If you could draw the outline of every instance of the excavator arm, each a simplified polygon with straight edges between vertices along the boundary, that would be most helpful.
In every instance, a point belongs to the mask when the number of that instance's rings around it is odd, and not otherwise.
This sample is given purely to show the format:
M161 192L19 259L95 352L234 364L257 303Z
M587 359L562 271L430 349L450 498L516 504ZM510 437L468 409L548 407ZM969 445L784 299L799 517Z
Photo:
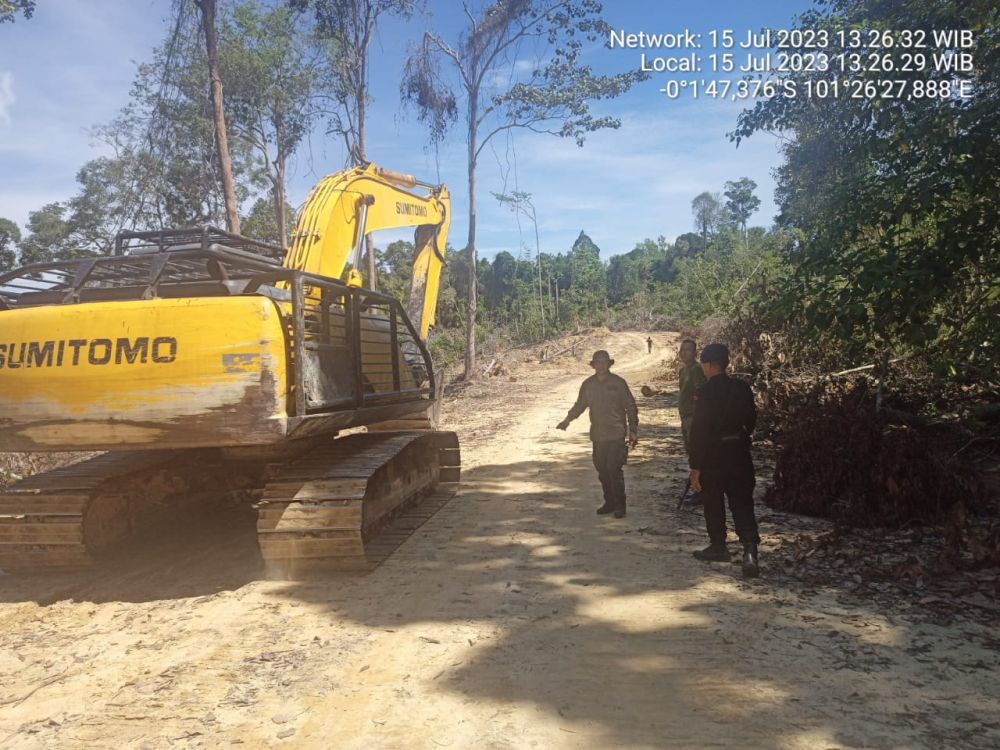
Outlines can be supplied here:
M313 188L300 213L290 248L284 260L284 267L339 279L349 264L347 284L356 287L363 286L360 260L365 235L374 231L415 226L415 256L408 313L422 338L426 340L429 327L435 324L439 283L450 219L450 198L446 186L421 183L413 177L386 170L370 163L365 167L350 169L326 177ZM427 191L425 195L412 192L417 187Z

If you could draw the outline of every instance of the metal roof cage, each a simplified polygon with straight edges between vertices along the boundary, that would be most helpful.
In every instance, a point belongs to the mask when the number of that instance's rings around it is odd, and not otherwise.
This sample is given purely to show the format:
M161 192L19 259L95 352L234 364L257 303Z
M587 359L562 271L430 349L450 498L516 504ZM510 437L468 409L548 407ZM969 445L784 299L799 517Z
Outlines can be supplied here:
M285 255L285 249L280 246L228 232L213 226L206 225L201 227L181 229L169 229L154 231L123 231L116 234L114 255L135 255L176 250L198 249L207 250L215 245L279 261Z

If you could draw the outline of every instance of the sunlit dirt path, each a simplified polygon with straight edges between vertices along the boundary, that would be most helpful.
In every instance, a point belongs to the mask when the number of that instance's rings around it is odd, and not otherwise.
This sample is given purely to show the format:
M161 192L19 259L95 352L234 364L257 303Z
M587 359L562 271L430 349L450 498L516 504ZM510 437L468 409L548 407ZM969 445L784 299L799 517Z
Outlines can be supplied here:
M250 515L238 510L208 517L197 529L169 529L140 556L86 576L47 578L0 576L0 747L106 747L529 748L986 748L1000 746L995 636L976 625L949 631L862 607L846 607L829 593L792 591L768 583L765 545L763 579L744 583L736 566L699 564L688 554L705 543L700 518L673 510L685 473L673 398L640 398L641 442L626 468L630 512L620 521L593 514L600 500L583 416L566 433L555 431L588 371L585 352L560 370L531 368L491 398L454 400L445 411L463 439L463 484L459 494L372 574L305 583L260 582ZM653 355L646 354L645 333L616 333L604 343L635 392L676 346L675 336L657 334Z

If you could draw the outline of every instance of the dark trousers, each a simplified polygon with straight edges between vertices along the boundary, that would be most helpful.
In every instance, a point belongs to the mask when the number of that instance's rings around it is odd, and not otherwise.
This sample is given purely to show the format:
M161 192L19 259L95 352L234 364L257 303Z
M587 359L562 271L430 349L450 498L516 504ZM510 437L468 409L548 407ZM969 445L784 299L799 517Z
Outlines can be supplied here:
M719 461L701 471L702 499L708 536L712 545L724 545L726 538L726 518L724 496L727 500L732 514L736 532L741 542L745 544L758 544L760 540L754 511L753 494L755 479L753 464L749 454Z
M608 441L593 442L593 463L598 472L603 491L604 504L617 509L626 510L626 501L624 477L622 468L627 458L627 447L623 439Z

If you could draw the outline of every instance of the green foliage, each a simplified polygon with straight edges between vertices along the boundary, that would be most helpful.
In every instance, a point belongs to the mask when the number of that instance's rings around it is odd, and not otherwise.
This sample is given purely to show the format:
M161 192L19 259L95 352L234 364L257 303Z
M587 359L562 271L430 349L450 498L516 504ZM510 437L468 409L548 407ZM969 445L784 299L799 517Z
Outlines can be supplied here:
M758 183L744 176L740 180L726 182L724 194L727 199L726 208L737 224L746 233L748 219L757 211L760 206L761 201L754 193Z
M1000 353L1000 284L1000 224L996 220L1000 206L1000 141L997 137L1000 107L1000 10L994 2L833 0L799 18L802 28L922 29L969 29L975 40L972 96L968 97L877 99L843 97L823 99L776 97L743 114L732 137L737 141L761 130L789 133L777 187L781 226L800 237L791 259L796 273L783 294L778 312L784 319L801 319L803 336L832 336L858 360L885 351L901 354L920 349L946 367L957 361L980 371L994 370ZM900 71L893 78L950 80L953 73L932 70ZM802 91L807 80L816 81L825 75L805 72L792 75Z
M704 252L706 248L706 244L705 240L701 235L693 233L684 233L675 240L674 247L674 252L677 257L690 257Z
M241 231L243 235L281 246L281 234L276 219L274 203L271 197L261 197L255 201L249 213L241 222ZM296 211L286 200L284 205L285 209L285 227L293 227L296 219Z
M25 264L49 261L61 257L67 249L70 233L70 228L64 217L66 213L66 206L58 203L51 203L36 211L29 213L27 228L29 233L20 244L20 263Z
M0 23L14 22L19 11L26 20L32 17L36 4L35 0L0 0Z
M164 45L154 50L152 61L138 66L129 101L115 120L94 130L95 138L109 147L114 156L91 162L80 180L83 201L90 204L87 235L110 238L122 228L149 229L207 224L225 225L224 201L208 91L207 63L197 14L184 2ZM242 203L261 187L261 177L249 146L229 135L237 200ZM101 195L112 196L113 201L102 209ZM85 194L94 190L98 197L90 201Z
M677 276L676 264L677 254L676 245L672 248L664 237L660 236L655 240L647 239L637 244L632 251L610 257L607 273L607 297L610 304L615 306L625 304L645 292L651 292L662 284L672 282Z
M602 6L595 0L564 0L554 3L541 0L520 0L465 7L469 23L453 44L431 32L426 32L421 46L412 53L407 63L401 93L404 101L414 105L435 139L441 139L456 118L460 102L471 112L476 137L472 142L475 157L493 134L516 127L573 138L581 145L587 133L604 128L618 128L619 119L591 114L591 102L617 97L648 75L633 71L610 76L598 75L580 59L586 45L605 41L610 27L601 17ZM523 51L539 43L546 43L554 50L547 59L537 61L533 69L520 77L513 65ZM441 63L447 63L453 76L442 75Z
M601 321L607 305L607 276L605 268L600 258L600 250L582 230L569 252L569 283L561 311L561 319L580 325L594 325Z
M409 301L409 297L412 278L415 249L413 242L402 240L391 242L384 250L380 250L376 252L377 266L377 281L378 289L397 298L406 305Z
M9 270L15 266L17 259L16 250L17 246L21 239L21 233L17 225L8 219L0 217L0 273Z
M257 0L244 0L225 10L218 28L220 68L225 87L227 125L256 156L256 172L266 177L270 185L277 243L286 245L288 227L276 196L284 196L288 162L323 112L321 101L338 86L331 68L332 48L315 35L305 16L284 6L267 7Z
M722 209L718 195L706 191L700 194L693 199L691 204L696 228L701 236L703 245L708 243L709 235L713 234L719 223Z
M409 54L400 90L403 101L415 107L421 121L427 125L433 142L441 142L460 111L464 110L466 129L469 227L467 270L474 275L478 268L476 244L476 177L478 160L483 148L498 134L517 128L574 138L581 146L587 133L603 128L617 128L621 122L615 118L591 114L591 103L619 96L646 75L635 71L610 76L596 75L581 59L585 46L605 40L610 27L601 17L602 6L595 0L518 0L464 5L463 29L452 42L433 32L425 32L421 45ZM466 376L472 378L475 367L475 330L478 286L473 278L469 282ZM533 62L531 71L520 70L517 61L524 55ZM544 329L543 312L539 309L539 323ZM552 49L547 55L539 50Z
M24 261L73 257L79 254L110 253L116 233L123 229L158 229L177 226L225 225L224 201L208 89L207 62L197 15L187 3L182 3L165 43L154 51L152 61L138 66L129 101L115 120L94 130L94 136L112 152L86 163L77 174L79 192L66 203L40 209L38 221L44 225L30 233L23 244ZM269 8L254 0L224 5L219 25L220 62L223 72L235 185L239 204L266 190L270 197L253 202L246 233L281 245L282 232L276 196L284 194L285 167L318 114L315 100L330 83L328 49L317 41L302 16L283 7ZM290 208L285 204L284 228L291 226Z
M704 253L689 257L677 257L675 263L676 275L673 283L661 287L659 298L660 310L679 319L694 323L713 316L730 316L746 308L784 278L787 271L782 259L782 249L788 243L783 234L765 231L757 226L749 230L745 239L735 230L724 231L710 243Z

